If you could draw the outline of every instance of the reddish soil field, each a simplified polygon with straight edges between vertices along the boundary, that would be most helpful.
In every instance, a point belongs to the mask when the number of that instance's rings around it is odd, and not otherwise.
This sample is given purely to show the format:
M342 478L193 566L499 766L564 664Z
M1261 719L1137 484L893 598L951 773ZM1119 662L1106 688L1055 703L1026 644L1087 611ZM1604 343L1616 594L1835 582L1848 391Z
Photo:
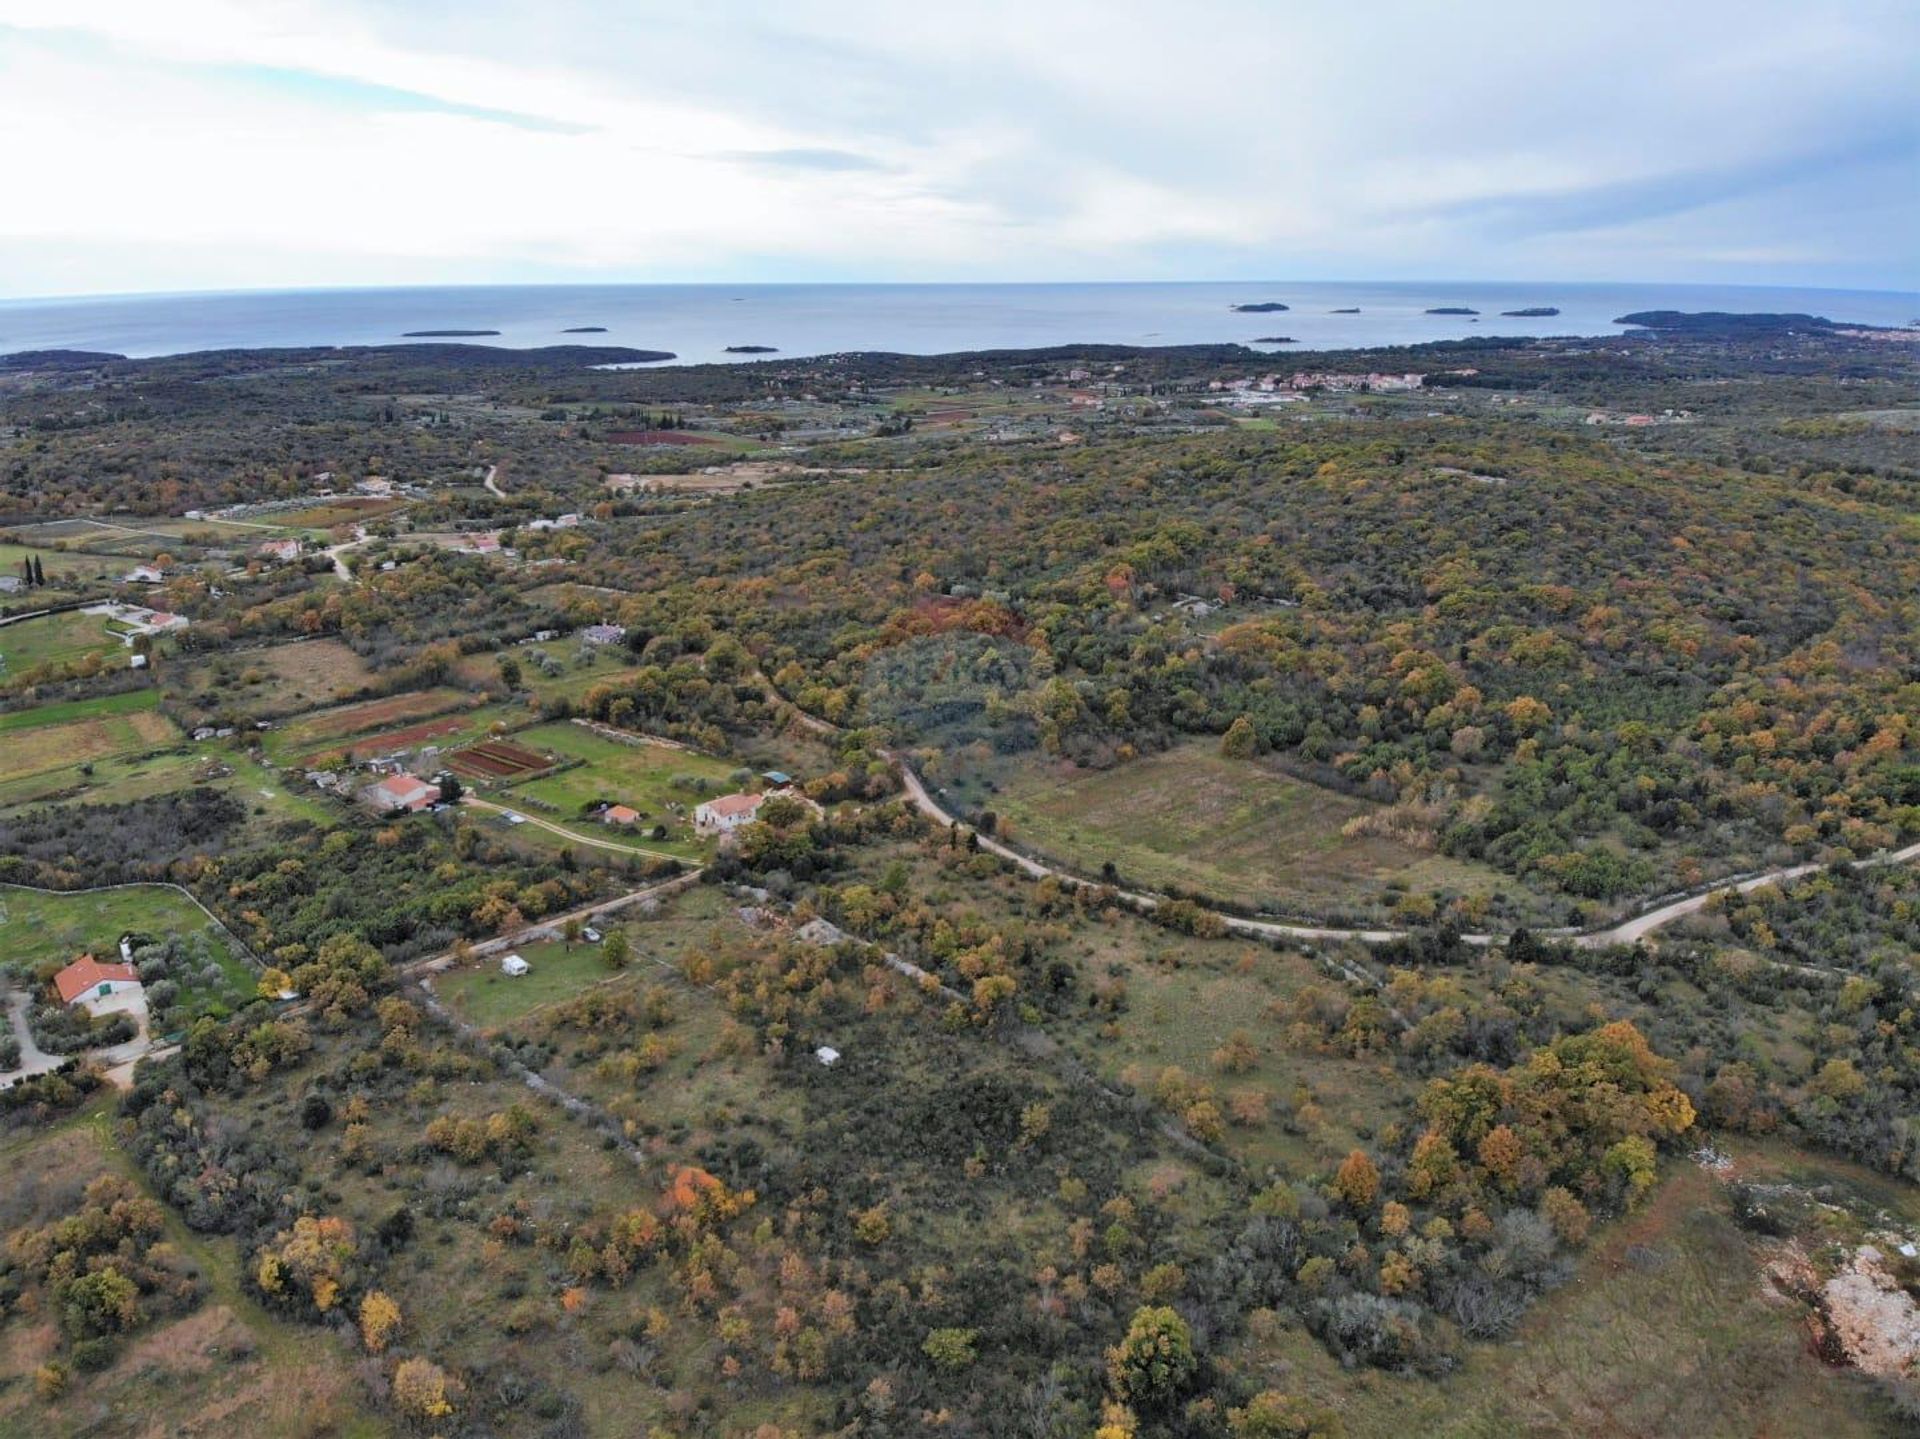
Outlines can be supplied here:
M493 779L506 778L548 768L551 763L545 756L508 742L491 741L464 749L449 757L447 766L456 773L478 778Z
M364 754L381 754L458 732L466 726L462 719L456 717L426 722L400 729L359 736L349 741L307 754L295 763L305 768L322 768L349 748Z
M676 430L634 430L611 432L605 438L615 444L643 446L654 445L677 446L690 446L719 443L711 438Z

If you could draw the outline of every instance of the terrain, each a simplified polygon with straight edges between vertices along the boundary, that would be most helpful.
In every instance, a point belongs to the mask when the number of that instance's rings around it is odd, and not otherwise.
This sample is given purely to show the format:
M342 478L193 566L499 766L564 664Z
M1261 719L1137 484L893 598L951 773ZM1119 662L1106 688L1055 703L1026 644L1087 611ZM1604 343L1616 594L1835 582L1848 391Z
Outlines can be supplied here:
M343 1435L1279 1435L1893 1433L1920 1415L1920 863L1920 350L1806 317L1640 317L1624 340L1489 339L1286 359L1237 346L833 357L648 371L649 351L431 345L125 358L66 353L1 357L0 607L0 1143L18 1180L0 1197L0 1433ZM62 1000L53 978L81 955L125 960L141 984L140 1020Z

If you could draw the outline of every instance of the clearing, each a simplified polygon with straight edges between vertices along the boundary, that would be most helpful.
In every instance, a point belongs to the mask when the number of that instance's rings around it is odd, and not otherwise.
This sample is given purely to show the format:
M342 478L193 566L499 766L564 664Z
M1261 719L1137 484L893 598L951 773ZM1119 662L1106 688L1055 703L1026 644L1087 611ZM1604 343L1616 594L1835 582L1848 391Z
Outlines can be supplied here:
M1009 821L1004 838L1093 876L1111 862L1126 883L1163 891L1185 890L1278 913L1373 919L1386 917L1404 893L1524 898L1518 884L1487 869L1414 847L1392 837L1343 833L1343 826L1379 806L1287 776L1253 762L1223 758L1213 742L1200 741L1097 772L1050 764L1019 769L984 804Z

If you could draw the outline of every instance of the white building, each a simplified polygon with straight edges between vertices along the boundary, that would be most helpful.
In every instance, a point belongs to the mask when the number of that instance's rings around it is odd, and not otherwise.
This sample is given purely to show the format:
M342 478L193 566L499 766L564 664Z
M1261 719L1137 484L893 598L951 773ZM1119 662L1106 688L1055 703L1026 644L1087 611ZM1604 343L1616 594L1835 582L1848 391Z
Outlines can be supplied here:
M524 958L517 954L510 954L503 958L501 965L502 973L510 977L518 977L526 975L530 971L530 966Z

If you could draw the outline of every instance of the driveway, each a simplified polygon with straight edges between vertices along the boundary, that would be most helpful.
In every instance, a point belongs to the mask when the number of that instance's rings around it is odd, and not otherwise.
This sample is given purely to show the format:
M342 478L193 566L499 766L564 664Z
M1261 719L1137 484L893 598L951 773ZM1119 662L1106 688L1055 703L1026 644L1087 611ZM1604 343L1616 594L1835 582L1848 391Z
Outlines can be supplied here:
M7 1088L20 1081L56 1069L65 1062L67 1056L49 1054L39 1049L32 1036L27 1023L27 1014L32 997L24 991L14 991L7 996L8 1018L20 1048L21 1064L19 1068L0 1072L0 1088Z

